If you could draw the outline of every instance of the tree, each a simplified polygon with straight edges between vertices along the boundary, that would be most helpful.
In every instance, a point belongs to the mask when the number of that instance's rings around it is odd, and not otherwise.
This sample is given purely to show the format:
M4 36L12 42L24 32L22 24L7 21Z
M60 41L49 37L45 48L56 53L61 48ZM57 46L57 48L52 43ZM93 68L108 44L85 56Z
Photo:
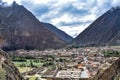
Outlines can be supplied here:
M34 65L31 59L30 60L30 67L33 68L34 66Z

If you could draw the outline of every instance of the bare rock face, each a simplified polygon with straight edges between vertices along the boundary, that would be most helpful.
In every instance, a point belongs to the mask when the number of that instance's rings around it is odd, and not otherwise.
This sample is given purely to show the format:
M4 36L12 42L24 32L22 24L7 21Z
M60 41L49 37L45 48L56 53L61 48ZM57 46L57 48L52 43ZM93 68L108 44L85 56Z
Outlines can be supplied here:
M0 30L0 32L2 35L4 39L3 49L9 50L20 49L37 49L42 50L50 48L55 48L55 49L59 48L64 47L66 43L59 37L53 33L53 32L48 29L40 22L39 21L35 16L24 7L14 2L12 6L5 7L1 7L0 5L0 28L3 30Z
M120 40L119 42L120 38L119 36L120 28L120 7L116 7L111 9L101 16L96 20L89 26L87 26L89 27L85 29L82 33L77 36L73 42L73 44L80 46L101 46L110 45L108 44L113 45L117 45L119 43L120 45Z
M6 78L2 80L25 80L21 75L19 71L18 70L11 61L7 58L6 53L5 53L2 51L0 51L0 66L2 66L2 70L3 68L6 73L5 77Z
M114 62L113 63L112 65L105 69L104 68L99 70L97 73L91 80L120 80L120 58Z

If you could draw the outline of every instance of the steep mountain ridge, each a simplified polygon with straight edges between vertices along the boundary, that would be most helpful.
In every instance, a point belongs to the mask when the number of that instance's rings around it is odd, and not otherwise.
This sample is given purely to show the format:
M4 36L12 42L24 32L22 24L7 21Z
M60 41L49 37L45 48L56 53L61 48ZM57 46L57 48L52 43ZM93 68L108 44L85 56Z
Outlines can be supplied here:
M46 28L45 27L41 22L39 22L34 15L22 6L21 6L14 2L12 6L4 7L0 7L1 8L0 11L0 27L4 29L0 31L0 32L3 36L5 40L4 41L4 42L2 46L5 46L2 48L8 50L21 49L37 49L41 50L51 48L60 48L64 46L65 46L66 43L59 37L54 33Z
M49 23L43 23L45 27L52 31L53 32L63 40L67 43L70 43L73 39L73 38L61 30L60 30L53 25Z
M87 26L89 27L85 29L82 33L77 36L73 42L73 44L80 46L104 46L110 43L108 42L110 41L119 33L120 29L120 20L119 22L120 18L120 7L115 7L117 8L113 8L111 9L101 16L96 20L89 26Z

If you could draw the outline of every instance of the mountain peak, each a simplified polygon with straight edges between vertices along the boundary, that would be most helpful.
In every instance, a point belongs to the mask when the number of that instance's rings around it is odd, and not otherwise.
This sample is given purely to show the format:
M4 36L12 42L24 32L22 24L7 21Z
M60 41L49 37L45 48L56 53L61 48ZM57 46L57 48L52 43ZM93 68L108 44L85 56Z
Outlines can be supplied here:
M20 5L15 1L13 1L12 5L13 7L18 6Z
M0 33L5 39L5 44L2 45L2 47L4 50L8 50L25 49L37 49L42 50L50 48L60 48L64 46L65 46L66 43L59 37L54 33L48 29L46 29L46 28L43 23L42 23L30 12L23 6L19 5L15 2L14 1L12 6L8 6L1 8L0 15L0 19L1 23L0 24L0 28L3 27L4 27L4 30L2 31L0 31Z
M119 7L114 7L112 8L104 14L97 19L80 34L75 38L74 43L75 44L81 46L102 46L109 45L111 41L113 46L115 44L117 40L120 40L120 37L117 35L120 31L120 7L118 6ZM113 43L113 39L116 40L116 41L114 41ZM116 38L118 39L115 39Z
M115 6L117 7L113 7L108 11L120 10L120 6Z

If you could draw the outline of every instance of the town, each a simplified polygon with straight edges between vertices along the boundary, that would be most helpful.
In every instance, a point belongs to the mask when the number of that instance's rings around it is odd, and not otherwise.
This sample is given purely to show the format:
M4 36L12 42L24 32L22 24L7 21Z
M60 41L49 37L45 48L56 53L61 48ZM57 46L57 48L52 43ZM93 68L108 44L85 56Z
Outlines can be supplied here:
M24 77L29 78L33 77L33 75L35 79L32 80L47 80L58 79L56 80L63 79L69 79L67 80L75 79L73 80L86 79L91 78L97 73L99 69L106 68L107 68L111 65L113 61L117 60L119 58L120 54L119 52L120 48L119 46L116 46L112 47L94 47L80 48L60 49L56 50L50 49L42 51L36 50L26 51L28 50L18 50L9 52L9 54L11 57L11 58L16 66L20 70ZM114 53L114 56L111 54ZM116 52L116 56L115 54Z

